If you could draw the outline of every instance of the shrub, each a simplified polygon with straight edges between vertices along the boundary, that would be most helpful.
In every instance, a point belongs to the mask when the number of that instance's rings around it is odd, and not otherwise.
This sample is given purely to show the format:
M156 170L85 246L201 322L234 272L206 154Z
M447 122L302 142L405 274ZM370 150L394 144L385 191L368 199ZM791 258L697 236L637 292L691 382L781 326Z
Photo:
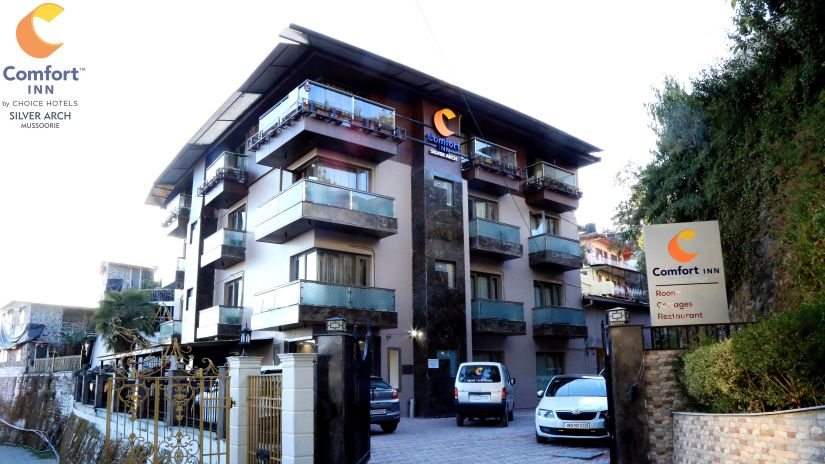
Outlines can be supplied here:
M721 342L697 347L683 356L684 366L680 376L680 380L686 393L699 405L710 412L741 412L753 410L752 398L742 386L747 384L747 374L734 360L731 340Z

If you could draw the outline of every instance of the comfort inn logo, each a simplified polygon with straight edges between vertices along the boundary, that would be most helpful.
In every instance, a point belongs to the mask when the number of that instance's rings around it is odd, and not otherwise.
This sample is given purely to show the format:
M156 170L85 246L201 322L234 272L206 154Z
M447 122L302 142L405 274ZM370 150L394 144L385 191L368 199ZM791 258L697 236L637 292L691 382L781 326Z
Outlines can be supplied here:
M676 234L668 243L668 251L671 257L675 260L682 263L687 263L694 259L699 253L691 253L683 249L680 244L679 240L691 241L697 234L695 230L689 229L684 229Z
M447 121L454 119L456 115L450 108L445 108L435 112L433 116L433 120L434 126L437 132L443 137L449 137L455 133L447 127Z
M17 40L21 49L29 55L35 58L47 58L63 45L62 43L54 44L42 40L35 30L34 23L35 18L42 19L49 23L64 11L62 7L53 3L45 3L40 5L33 10L19 22L16 32Z

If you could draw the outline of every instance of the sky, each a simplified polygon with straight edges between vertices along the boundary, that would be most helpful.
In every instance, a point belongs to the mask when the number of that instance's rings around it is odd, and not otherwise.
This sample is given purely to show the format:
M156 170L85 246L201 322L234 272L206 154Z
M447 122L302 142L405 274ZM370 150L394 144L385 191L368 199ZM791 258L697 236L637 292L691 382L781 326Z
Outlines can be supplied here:
M614 184L615 174L628 164L645 165L656 142L645 106L668 75L684 83L728 55L732 10L729 0L603 2L406 0L374 2L196 1L93 2L77 0L54 0L65 10L51 22L34 19L35 31L46 42L64 44L46 59L26 56L15 39L18 22L40 4L39 0L0 1L0 70L14 65L14 70L79 69L77 81L55 82L53 95L28 95L30 82L0 80L0 120L0 200L6 213L0 224L0 305L12 300L95 306L101 295L100 262L111 261L169 268L182 251L182 240L165 237L160 226L163 210L143 204L153 181L200 127L277 45L279 32L292 22L383 56L526 113L603 149L600 163L580 170L579 179L584 195L576 214L579 224L594 222L601 231L610 227L616 204L627 196L627 187ZM23 128L12 112L71 112L58 129ZM13 106L14 102L65 101L71 106L40 108Z

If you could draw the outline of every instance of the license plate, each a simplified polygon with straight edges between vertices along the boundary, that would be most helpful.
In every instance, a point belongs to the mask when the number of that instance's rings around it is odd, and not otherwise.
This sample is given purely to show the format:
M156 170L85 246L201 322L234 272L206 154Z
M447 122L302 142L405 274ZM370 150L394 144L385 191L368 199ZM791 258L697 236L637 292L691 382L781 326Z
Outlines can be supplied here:
M577 429L589 429L590 427L589 423L573 422L571 423L564 423L564 428Z
M490 395L488 394L471 394L469 397L470 402L489 402L490 400Z
M386 413L386 409L373 409L370 411L370 415L381 415Z

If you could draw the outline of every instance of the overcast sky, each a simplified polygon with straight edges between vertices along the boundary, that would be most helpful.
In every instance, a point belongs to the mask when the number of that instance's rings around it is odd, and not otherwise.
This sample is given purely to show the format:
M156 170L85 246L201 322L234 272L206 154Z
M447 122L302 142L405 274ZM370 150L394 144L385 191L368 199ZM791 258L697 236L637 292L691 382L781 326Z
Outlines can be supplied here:
M34 59L23 53L15 40L16 23L42 2L38 0L17 0L0 2L0 67L21 69L82 68L79 82L57 82L47 100L77 101L78 106L56 109L73 113L58 129L20 129L20 121L10 121L10 111L29 111L33 108L0 108L0 196L5 214L0 226L0 306L9 300L94 305L100 296L99 262L106 260L169 267L181 248L181 241L164 237L160 225L163 211L143 204L152 183L175 154L278 43L278 33L292 22L412 67L516 109L602 148L602 162L579 171L584 196L577 212L578 223L596 222L600 230L609 227L615 206L627 193L613 182L616 172L631 161L644 165L655 143L645 105L667 75L684 82L728 54L732 11L729 0L602 2L470 1L316 2L256 1L94 2L75 0L56 0L66 10L51 23L36 19L35 28L44 41L65 44L47 59ZM27 83L0 80L0 101L41 100L44 96L27 95Z

